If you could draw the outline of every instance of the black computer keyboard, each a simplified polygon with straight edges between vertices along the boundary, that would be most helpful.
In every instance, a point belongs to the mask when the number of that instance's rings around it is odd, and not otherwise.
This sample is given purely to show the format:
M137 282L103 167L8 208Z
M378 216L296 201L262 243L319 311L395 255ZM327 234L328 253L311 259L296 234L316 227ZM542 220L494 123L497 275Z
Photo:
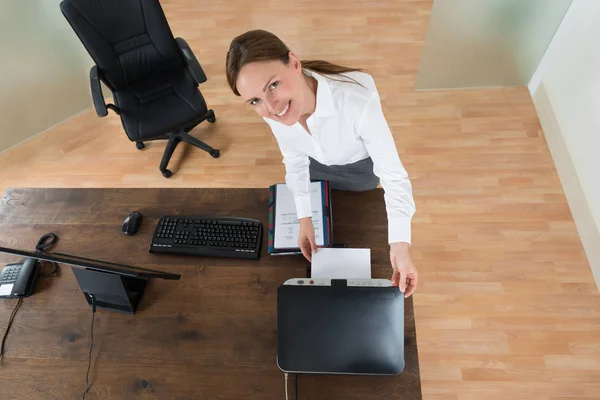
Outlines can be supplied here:
M165 216L160 219L155 230L149 250L152 253L162 253L188 255L259 259L263 233L263 227L261 221L237 217Z

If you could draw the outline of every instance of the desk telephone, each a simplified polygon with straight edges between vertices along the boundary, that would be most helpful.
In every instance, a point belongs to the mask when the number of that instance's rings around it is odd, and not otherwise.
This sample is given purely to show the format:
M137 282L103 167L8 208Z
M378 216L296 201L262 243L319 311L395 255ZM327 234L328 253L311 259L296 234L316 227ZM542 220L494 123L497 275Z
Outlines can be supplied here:
M0 297L7 297L11 298L22 297L27 297L31 295L34 287L35 280L38 274L40 262L37 260L32 258L28 258L23 261L24 262L7 264L0 273Z
M0 298L10 298L27 297L32 294L34 286L40 267L41 261L37 259L28 257L23 262L7 264L0 272ZM58 238L54 233L47 233L41 237L36 245L36 252L43 252L55 244ZM53 267L51 275L54 275L57 271L57 263L51 262Z

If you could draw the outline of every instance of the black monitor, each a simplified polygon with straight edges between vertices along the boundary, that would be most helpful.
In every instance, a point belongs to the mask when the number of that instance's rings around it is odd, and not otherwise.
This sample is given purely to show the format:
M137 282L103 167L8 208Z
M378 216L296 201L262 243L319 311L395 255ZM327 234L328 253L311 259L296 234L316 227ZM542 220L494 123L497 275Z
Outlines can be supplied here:
M34 259L70 265L79 268L72 268L73 272L87 301L91 306L93 297L96 307L131 313L135 313L149 278L157 278L175 280L181 279L179 274L153 270L88 258L60 253L31 252L15 249L0 247L0 252L18 255Z

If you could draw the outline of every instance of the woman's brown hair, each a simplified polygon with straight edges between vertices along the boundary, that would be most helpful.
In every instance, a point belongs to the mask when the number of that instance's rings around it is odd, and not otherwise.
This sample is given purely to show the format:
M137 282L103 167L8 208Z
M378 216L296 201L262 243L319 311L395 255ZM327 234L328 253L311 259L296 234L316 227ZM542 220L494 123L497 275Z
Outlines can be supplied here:
M251 62L279 60L287 65L289 62L289 54L290 50L284 42L272 33L264 30L252 30L234 38L227 53L226 64L226 73L228 82L234 94L240 96L236 84L239 73L243 66ZM334 64L321 60L306 60L301 62L303 68L325 75L337 75L348 72L359 71L363 69L346 67Z

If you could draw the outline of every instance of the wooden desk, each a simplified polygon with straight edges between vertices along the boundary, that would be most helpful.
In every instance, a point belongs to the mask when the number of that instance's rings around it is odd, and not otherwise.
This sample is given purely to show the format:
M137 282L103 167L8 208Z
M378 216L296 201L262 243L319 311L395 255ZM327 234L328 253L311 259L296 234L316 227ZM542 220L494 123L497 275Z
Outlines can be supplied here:
M203 214L245 216L267 222L268 189L9 189L0 202L0 246L34 250L38 238L48 232L57 233L59 240L52 251L96 258L182 274L179 281L151 280L135 316L98 309L96 314L90 390L86 399L284 399L284 378L276 363L276 293L278 286L288 278L306 276L307 262L300 256L273 257L268 255L265 234L260 260L216 259L149 254L147 249L159 217L169 214ZM0 368L0 399L79 399L84 390L90 339L91 313L69 266L61 266L58 278L39 278L34 295L25 299L17 314L6 342L6 353ZM406 369L397 377L302 375L299 379L299 399L421 399L421 392L412 299L405 302L406 341L405 345ZM333 192L334 236L336 243L372 248L373 277L390 278L391 272L386 242L387 226L382 190L361 193ZM121 234L123 220L132 210L139 210L144 216L140 230L133 237ZM3 333L16 300L0 300L0 333ZM16 260L13 255L0 254L2 264Z

